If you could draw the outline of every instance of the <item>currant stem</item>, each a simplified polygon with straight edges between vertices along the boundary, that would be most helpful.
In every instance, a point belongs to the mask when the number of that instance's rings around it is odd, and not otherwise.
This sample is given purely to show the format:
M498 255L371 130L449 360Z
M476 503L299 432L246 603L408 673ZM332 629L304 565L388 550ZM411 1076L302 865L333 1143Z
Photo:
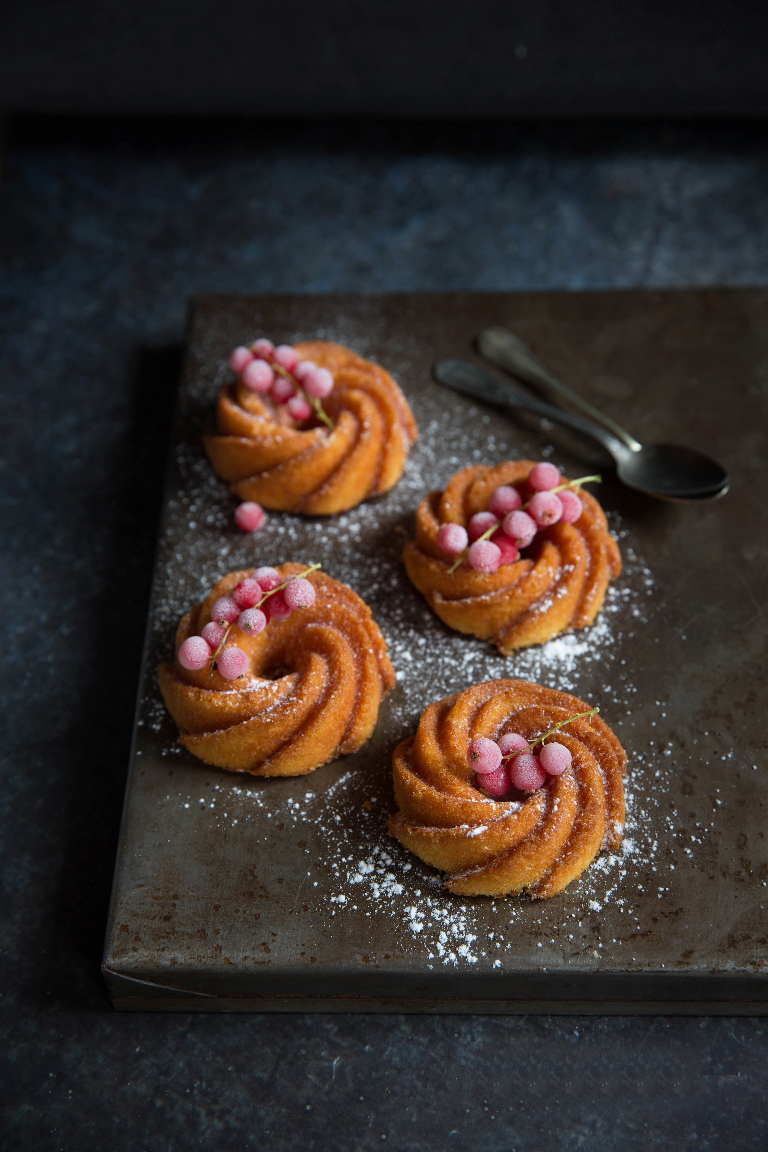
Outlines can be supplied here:
M566 482L548 491L554 494L569 488L577 488L588 482L601 482L601 475L594 475L579 478L575 480ZM530 500L521 506L521 510L525 510L530 504Z
M546 740L556 733L560 729L566 725L577 719L584 718L590 718L599 712L599 706L593 709L577 714L566 719L553 726L549 731L529 742L528 752L537 744L544 744ZM511 752L501 758L504 760L510 760L522 754L526 753L526 749L522 749Z

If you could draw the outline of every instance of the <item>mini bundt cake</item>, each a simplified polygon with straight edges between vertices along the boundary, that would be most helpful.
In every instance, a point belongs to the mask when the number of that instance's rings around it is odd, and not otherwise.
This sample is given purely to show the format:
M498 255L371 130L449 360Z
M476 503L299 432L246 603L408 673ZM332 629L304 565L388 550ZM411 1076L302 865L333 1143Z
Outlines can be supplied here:
M285 406L275 403L271 397L249 390L240 372L236 381L220 390L217 405L217 434L204 436L204 447L216 474L229 483L232 491L243 501L253 501L268 509L311 514L331 514L350 509L367 498L387 492L399 480L410 448L419 433L408 403L395 381L384 369L336 343L315 341L294 346L300 358L332 373L334 387L322 404L334 427L330 430L313 414L302 420L294 420Z
M257 635L248 635L233 623L217 659L235 647L244 653L242 675L227 666L228 679L209 661L193 670L180 663L179 651L188 640L204 649L214 623L210 616L215 604L232 604L232 595L253 570L229 573L220 580L205 599L182 618L176 634L176 662L160 665L159 680L165 703L179 729L179 742L199 759L221 768L261 776L292 776L308 773L339 755L357 750L373 733L382 696L394 686L395 678L383 637L364 601L350 588L318 571L307 575L315 594L310 607L298 608L282 619L272 617ZM305 566L289 563L278 568L261 570L278 575L281 581L306 573Z
M416 514L416 538L405 545L403 557L408 576L440 619L452 629L492 641L504 656L524 646L541 643L562 632L591 624L602 606L607 586L621 571L621 557L598 501L585 490L567 495L576 520L556 522L539 528L532 540L519 548L501 532L506 521L499 521L496 535L503 545L500 565L491 571L474 570L466 556L456 565L457 558L440 547L437 535L449 525L459 525L463 531L478 513L486 513L498 488L518 498L522 509L533 495L527 479L536 465L528 460L489 465L469 466L453 476L444 491L432 491L421 501Z
M603 848L615 848L621 840L624 820L623 776L627 755L608 726L598 717L568 720L589 706L572 696L523 681L503 679L482 683L429 706L421 716L416 735L403 741L393 753L394 793L399 812L389 820L390 833L422 860L448 874L446 888L463 896L500 896L524 891L537 898L555 895L582 872ZM468 746L479 737L500 741L506 733L517 733L532 743L563 721L569 721L557 730L557 740L572 756L570 767L530 794L512 788L506 800L494 800L480 790L481 780L470 764Z

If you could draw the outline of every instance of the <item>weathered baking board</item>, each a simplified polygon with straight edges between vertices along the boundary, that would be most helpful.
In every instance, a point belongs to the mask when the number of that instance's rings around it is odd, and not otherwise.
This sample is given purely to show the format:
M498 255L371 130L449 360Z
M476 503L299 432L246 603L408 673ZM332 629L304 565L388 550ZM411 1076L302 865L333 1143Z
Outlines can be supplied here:
M205 297L194 302L187 362L172 442L137 721L103 967L114 1003L122 1009L762 1013L768 1009L765 648L768 343L768 292L722 291L355 296ZM550 368L643 440L677 440L713 453L733 474L730 496L701 506L663 505L621 489L608 469L598 494L621 541L625 566L595 627L504 660L486 644L447 631L409 584L398 559L419 498L468 462L545 456L574 476L594 471L597 450L554 428L510 418L445 391L430 380L430 365L441 356L469 355L476 332L491 322L511 325ZM442 889L439 877L386 835L391 806L390 755L429 702L482 680L507 675L532 679L596 702L629 751L629 813L623 850L599 860L561 895L543 902L456 898ZM290 560L315 562L365 596L389 643L399 685L383 705L375 737L359 752L295 780L262 780L209 769L179 748L156 688L156 665L170 654L177 618L228 570ZM407 393L422 432L402 480L389 495L329 520L273 514L257 537L243 536L233 526L234 499L211 472L199 445L231 347L259 333L280 342L319 337L340 341L388 367Z

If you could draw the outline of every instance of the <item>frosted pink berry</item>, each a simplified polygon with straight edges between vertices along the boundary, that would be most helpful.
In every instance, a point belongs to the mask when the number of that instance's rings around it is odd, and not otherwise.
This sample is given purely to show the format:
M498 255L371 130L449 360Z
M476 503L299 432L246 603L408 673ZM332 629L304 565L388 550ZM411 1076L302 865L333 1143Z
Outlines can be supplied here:
M219 645L225 637L227 631L226 627L211 621L202 628L202 636L214 651Z
M289 399L295 395L295 389L292 383L283 377L277 377L272 386L270 392L270 396L274 403L279 404L286 403Z
M245 577L235 588L233 594L233 598L240 607L244 609L254 607L262 597L263 591L260 584L252 577Z
M490 512L480 512L473 515L470 520L467 528L469 539L475 541L491 528L499 523L498 517Z
M489 511L495 515L498 519L502 519L505 515L520 508L523 502L519 492L514 487L507 485L502 485L493 492L489 501Z
M241 373L246 366L254 360L253 353L247 347L239 346L233 350L229 357L228 362L230 368L237 373Z
M538 755L541 765L548 774L556 776L562 774L570 765L572 761L572 755L568 748L561 744L554 742L544 744Z
M549 491L562 483L561 477L559 471L553 464L542 462L535 465L529 474L527 480L530 487L538 491Z
M212 606L210 615L212 620L217 623L227 625L235 622L240 615L241 609L233 597L229 596L225 596L217 599Z
M279 620L277 621L285 620L290 614L292 609L288 604L285 599L283 591L279 591L274 593L264 604L264 610L267 614L269 619Z
M267 623L267 618L264 612L258 608L252 607L244 610L241 614L237 623L240 630L248 635L257 635L264 629Z
M496 798L503 796L509 791L510 786L509 771L506 765L503 762L495 772L482 775L478 777L478 785L486 792L493 797Z
M513 563L519 558L519 550L517 544L512 540L499 528L490 538L490 541L496 545L501 551L500 567L501 566Z
M333 389L334 383L333 377L329 370L322 368L315 368L305 375L302 381L302 386L309 397L322 399L327 397Z
M291 371L299 361L299 354L292 346L286 345L279 345L274 349L273 358L275 362L288 371Z
M201 636L191 636L180 645L177 655L180 665L189 670L199 670L205 667L211 658L211 648L205 639Z
M583 510L583 506L580 498L575 492L569 489L565 489L557 494L562 506L562 513L561 518L564 523L574 523L581 517Z
M249 532L254 532L259 530L263 523L266 515L260 505L254 502L243 502L236 508L234 516L237 525L242 531Z
M547 774L541 765L537 756L524 753L511 760L509 770L510 780L515 787L524 791L534 791L539 789L546 780Z
M225 679L232 680L236 679L245 673L249 666L249 658L243 650L235 646L231 646L222 650L216 660L217 670Z
M274 382L275 376L272 368L264 359L252 359L245 367L242 373L243 384L251 391L264 394L269 392Z
M308 579L297 577L289 582L282 593L284 600L290 609L305 609L314 604L316 597L315 589Z
M311 415L312 410L309 404L303 397L297 395L291 397L287 403L287 409L291 417L298 421L304 421Z
M510 753L529 749L529 743L522 735L515 733L509 733L502 736L498 742L500 748L503 756L508 756Z
M471 567L476 571L487 573L494 573L501 564L501 549L489 540L477 540L470 547L468 553L468 560Z
M542 491L535 494L528 505L531 516L542 529L559 521L562 515L562 504L558 495L547 491Z
M465 550L468 544L468 535L466 530L463 526L453 523L448 523L441 526L435 538L439 548L450 555L457 555Z
M271 356L274 351L274 344L268 339L262 338L258 340L251 346L254 353L260 356L265 357Z
M293 375L299 382L303 381L306 375L317 368L317 365L313 362L308 360L298 362L293 369Z
M262 589L263 593L271 592L282 582L280 575L273 567L259 567L251 575L251 579L256 581Z
M499 767L502 761L502 754L498 745L493 741L483 736L469 743L467 752L469 764L477 773L482 775L495 772Z
M527 512L518 510L505 516L502 527L505 534L515 541L519 548L524 548L530 544L539 529L536 522Z

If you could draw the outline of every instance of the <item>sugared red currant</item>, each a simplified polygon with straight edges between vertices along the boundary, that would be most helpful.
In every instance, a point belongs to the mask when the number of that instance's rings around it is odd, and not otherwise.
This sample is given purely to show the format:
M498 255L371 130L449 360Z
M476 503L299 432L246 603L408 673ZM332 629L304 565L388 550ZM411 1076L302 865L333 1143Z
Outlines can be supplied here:
M251 607L244 610L238 619L237 624L239 629L248 635L256 635L263 631L267 623L267 618L265 614L261 609L255 607Z
M466 549L468 544L468 533L463 526L453 523L442 524L437 534L436 541L439 547L449 555L458 555Z
M536 534L538 527L535 520L526 512L518 510L505 516L502 527L505 534L516 542L519 548L523 548L530 544Z
M302 382L307 374L317 368L317 366L314 362L307 360L298 362L293 370L294 377L300 382Z
M286 602L283 591L277 591L264 602L263 609L267 614L269 619L279 620L278 621L286 619L290 614L292 609Z
M279 345L274 349L273 358L275 362L288 371L291 371L299 361L299 354L292 346L286 345Z
M272 567L262 567L255 569L250 578L258 582L264 593L270 592L276 588L281 582L281 578L278 572Z
M249 532L254 532L259 530L263 523L265 518L265 512L258 503L248 501L240 504L235 511L235 521L237 525L242 531Z
M241 609L233 597L229 596L225 596L217 599L214 603L211 609L211 618L214 622L227 625L235 622L240 615Z
M217 670L225 679L232 680L236 679L245 673L249 665L249 658L243 650L235 646L231 646L222 650L216 660Z
M251 346L254 353L263 357L270 356L274 351L274 346L273 342L265 338L260 338Z
M564 489L557 494L562 506L562 513L561 518L564 523L574 523L581 517L583 510L582 501L576 493L569 489Z
M502 736L498 742L500 749L504 757L513 752L529 749L529 743L522 735L515 733L509 733Z
M469 538L472 542L476 540L491 528L499 523L498 517L491 512L479 512L473 515L470 520L467 529Z
M468 560L471 567L476 571L487 573L494 573L501 564L501 549L489 540L476 540L470 547L468 553Z
M554 742L544 744L540 750L538 756L541 765L549 775L560 775L569 767L572 761L572 755L568 748L561 744Z
M502 485L493 492L489 501L489 511L494 514L497 518L501 519L507 514L520 508L523 501L518 491L514 487L507 485Z
M556 487L562 482L560 474L558 470L553 464L542 462L535 465L527 477L528 483L532 489L539 491L548 491Z
M510 785L509 772L506 764L502 763L495 772L482 775L478 777L478 784L486 792L495 798L505 795L509 790Z
M256 606L264 593L259 583L252 577L245 577L235 588L233 594L233 598L240 607L244 609Z
M308 579L299 577L290 581L282 592L285 601L290 609L305 609L314 604L316 597L315 589Z
M292 418L298 421L303 421L309 418L312 412L311 405L301 396L296 395L291 397L287 403L287 409Z
M241 373L246 366L253 360L253 353L247 347L239 346L233 350L229 357L228 362L230 368L237 373Z
M201 636L190 636L180 646L177 654L179 662L183 667L189 670L199 670L205 667L211 658L211 648L207 641Z
M471 767L479 774L493 773L498 769L502 759L502 754L498 745L493 741L484 737L480 737L468 744L467 756Z
M512 784L517 788L524 791L534 791L540 788L546 780L547 774L541 765L536 755L523 753L510 761L509 773Z
M283 377L277 377L274 382L270 390L270 396L274 403L279 404L285 403L296 394L294 386L290 381Z
M242 373L242 379L245 386L251 391L264 394L270 391L275 379L272 367L263 359L252 359L245 367Z
M202 628L202 635L214 651L219 645L225 637L227 631L226 627L211 621Z
M560 520L562 513L562 504L558 495L548 491L540 491L534 495L528 505L530 514L538 526L542 528L553 524Z
M313 398L323 399L328 396L333 389L334 383L333 376L327 369L321 368L314 368L303 377L302 385L307 395Z
M519 558L519 550L517 544L512 540L499 528L490 538L491 542L495 544L501 551L500 567L501 566L513 563Z

